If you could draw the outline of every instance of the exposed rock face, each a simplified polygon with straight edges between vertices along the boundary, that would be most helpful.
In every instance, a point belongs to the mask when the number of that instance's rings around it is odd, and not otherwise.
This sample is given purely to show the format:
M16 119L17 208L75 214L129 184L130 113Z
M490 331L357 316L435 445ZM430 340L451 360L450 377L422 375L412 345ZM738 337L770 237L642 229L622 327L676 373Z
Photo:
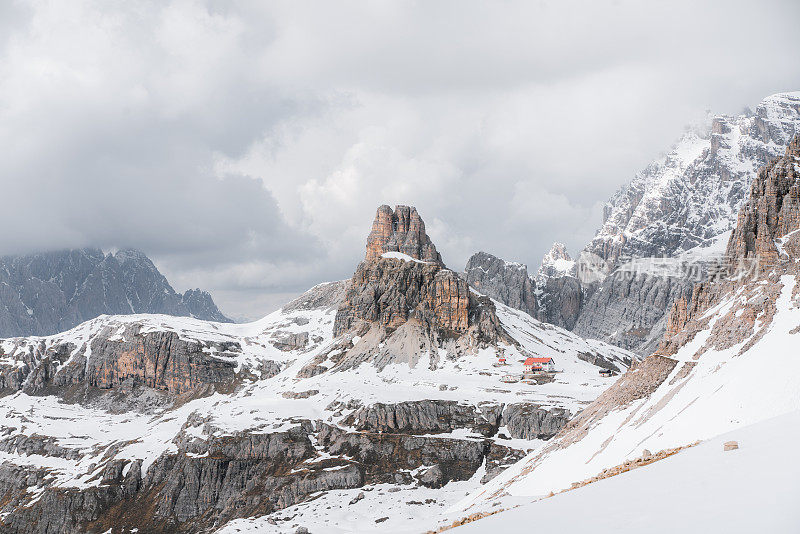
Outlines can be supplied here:
M289 333L281 336L273 342L273 346L284 351L290 351L305 348L308 344L309 336L307 332L301 332L299 333Z
M389 258L381 258L368 262L362 262L356 270L346 297L337 314L334 329L337 336L351 329L359 329L375 322L391 332L413 317L431 328L438 329L456 335L464 332L468 329L469 306L469 296L467 283L450 270L444 269L438 264L412 262Z
M500 426L505 426L511 437L530 440L539 439L548 439L554 435L564 426L571 416L568 410L560 408L545 409L535 404L527 403L517 403L506 405L497 405L485 404L477 406L459 404L453 401L424 400L390 404L379 403L358 409L345 419L344 423L360 431L394 434L429 434L448 433L460 428L467 428L478 434L488 437L494 436Z
M345 456L365 465L365 477L371 483L395 483L410 482L414 480L407 472L423 466L431 466L417 476L416 482L427 487L440 487L453 480L466 480L474 474L491 452L493 445L488 441L472 441L438 437L434 438L402 434L379 434L368 432L348 432L335 427L323 425L318 440L332 454ZM504 456L513 451L504 447L498 447Z
M42 342L39 346L19 345L28 352L24 366L2 369L0 376L0 394L9 394L21 390L28 394L54 394L75 396L78 391L83 392L114 389L129 392L140 385L170 394L164 401L171 402L177 396L189 392L204 393L214 389L229 390L235 382L235 363L227 359L242 351L239 342L200 342L183 339L178 333L171 331L144 331L137 322L108 324L91 338L80 345L67 341L45 346ZM273 375L280 369L276 366L271 371Z
M506 406L502 413L502 423L508 430L512 438L532 439L549 439L553 436L568 422L572 415L569 411L561 408L545 409L531 403L514 403Z
M523 264L507 262L503 260L485 252L478 252L468 259L465 269L465 277L468 283L479 292L508 306L524 311L530 315L536 318L537 308L535 293L536 285L528 274L527 267Z
M72 489L62 491L54 487L42 488L42 497L31 507L17 506L18 511L3 519L3 531L11 533L35 533L102 532L125 525L140 531L157 533L202 531L233 518L260 515L294 504L313 492L358 487L364 484L364 468L356 464L344 464L339 460L309 464L304 462L317 455L308 437L314 428L310 421L305 421L300 425L285 432L240 435L212 441L186 440L178 444L178 453L162 456L143 474L140 462L113 462L104 471L102 484L84 491ZM2 473L0 477L0 495L4 495L4 504L9 505L25 498L26 489L43 477L34 470L21 470L16 473ZM344 467L336 470L325 470L332 466Z
M414 207L398 205L393 211L387 204L379 207L369 235L367 241L367 250L366 261L372 261L380 258L383 253L390 252L400 252L418 260L427 261L442 264L441 257L425 231L425 225Z
M557 277L544 277L541 285L537 289L537 299L539 307L537 314L537 319L571 330L575 325L582 309L585 296L583 287L578 279L573 276L565 276Z
M482 319L485 327L492 321L485 316L492 313L492 308L485 305L480 313L470 308L471 303L477 303L476 299L471 299L468 284L454 272L446 268L434 246L424 231L424 224L414 207L398 206L394 212L387 206L380 206L368 240L366 258L359 265L351 281L344 299L337 312L333 334L337 336L349 331L363 333L375 325L390 334L411 319L422 325L429 334L435 337L456 338L465 334L471 325L471 318ZM381 257L386 252L401 252L411 258Z
M0 338L27 335L47 335L66 330L102 314L161 313L170 315L187 316L222 322L231 322L218 309L209 295L199 290L191 290L182 295L175 292L164 277L143 253L133 250L125 250L107 255L97 249L81 249L20 256L0 258Z
M781 258L777 240L800 228L800 135L797 135L787 147L783 157L771 162L760 170L752 185L749 198L739 213L737 226L732 235L727 248L728 257L734 259L757 259L765 265L761 267L775 266ZM783 258L787 257L789 253L784 253Z
M624 273L617 271L606 278L583 304L581 313L574 325L573 331L582 337L600 339L618 346L643 354L651 354L662 340L665 330L665 312L674 300L691 292L691 282L681 278L654 276L643 273Z
M481 406L479 410L474 406L459 404L455 401L423 400L421 401L410 401L394 404L377 403L360 409L351 414L344 422L360 431L383 433L427 434L448 433L458 428L468 428L487 437L495 434L499 425L502 406L493 405Z

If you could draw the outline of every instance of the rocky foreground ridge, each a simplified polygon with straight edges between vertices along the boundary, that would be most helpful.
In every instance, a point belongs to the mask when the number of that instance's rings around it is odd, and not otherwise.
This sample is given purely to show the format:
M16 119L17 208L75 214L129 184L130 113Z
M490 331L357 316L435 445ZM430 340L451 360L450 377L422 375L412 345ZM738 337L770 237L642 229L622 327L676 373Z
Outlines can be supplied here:
M107 254L98 249L87 248L0 258L0 338L33 335L48 335L63 331L103 314L160 313L223 322L231 322L220 311L209 294L198 289L189 290L182 294L176 292L147 256L141 252L129 249Z
M8 339L0 342L0 529L8 533L211 532L243 520L259 521L259 531L294 531L305 523L304 512L318 498L338 509L361 510L375 527L392 529L418 517L419 510L441 510L466 489L486 483L554 434L609 384L597 371L601 366L623 371L632 361L631 353L597 342L587 341L470 291L465 281L444 266L413 207L379 210L364 257L351 280L321 284L262 320L241 326L162 315L103 316L52 336ZM501 382L503 375L520 370L527 356L554 356L561 372L537 382ZM372 491L392 505L375 508L363 495ZM397 491L418 496L399 503L390 496ZM459 483L456 494L443 488Z
M800 139L798 135L788 145L783 156L769 163L756 174L727 245L728 255L715 279L695 285L690 295L678 298L671 308L665 336L657 352L634 365L617 382L559 431L555 439L477 492L466 505L473 511L507 495L542 495L570 488L573 483L603 474L612 467L664 450L687 445L800 408L796 385L800 364L796 356L800 323Z

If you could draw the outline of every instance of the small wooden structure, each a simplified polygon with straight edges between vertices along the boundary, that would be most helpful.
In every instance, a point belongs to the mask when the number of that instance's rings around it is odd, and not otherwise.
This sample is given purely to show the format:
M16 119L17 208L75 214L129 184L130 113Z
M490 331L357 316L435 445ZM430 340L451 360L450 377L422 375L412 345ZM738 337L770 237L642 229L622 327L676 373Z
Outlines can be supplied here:
M514 383L519 381L520 377L516 375L510 374L506 374L508 375L503 375L500 380L505 383Z

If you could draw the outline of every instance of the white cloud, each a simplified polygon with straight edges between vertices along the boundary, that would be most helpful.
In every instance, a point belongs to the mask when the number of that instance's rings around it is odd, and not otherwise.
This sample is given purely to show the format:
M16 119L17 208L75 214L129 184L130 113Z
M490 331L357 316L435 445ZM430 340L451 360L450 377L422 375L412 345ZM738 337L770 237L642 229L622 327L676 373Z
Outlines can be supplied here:
M731 114L773 92L796 88L800 66L792 57L794 28L800 12L797 2L509 2L493 5L477 2L388 2L286 3L190 1L160 2L41 1L0 6L0 181L4 201L0 223L0 253L73 246L137 246L152 256L179 288L199 286L213 291L232 315L247 312L320 281L348 276L359 259L377 204L416 204L446 261L456 269L478 248L535 266L553 240L565 241L574 253L599 225L599 204L680 134L683 125L712 110Z

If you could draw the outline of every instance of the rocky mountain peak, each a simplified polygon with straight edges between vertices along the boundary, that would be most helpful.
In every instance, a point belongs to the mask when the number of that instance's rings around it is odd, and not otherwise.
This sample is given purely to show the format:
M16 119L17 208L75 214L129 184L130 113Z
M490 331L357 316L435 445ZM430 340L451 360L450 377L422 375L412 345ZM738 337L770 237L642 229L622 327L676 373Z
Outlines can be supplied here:
M690 128L681 136L671 150L640 171L631 182L615 194L604 208L603 225L585 250L607 261L608 273L622 263L631 259L655 256L672 256L695 247L708 245L717 236L733 228L757 171L771 160L782 155L784 148L800 128L800 92L788 92L767 96L753 112L749 110L737 116L718 115L702 127Z
M758 261L761 266L769 268L784 259L800 257L800 236L794 235L800 227L800 133L786 147L784 156L773 161L760 170L750 189L750 197L741 209L735 229L728 243L727 256L733 267L743 259L753 259Z
M373 261L388 252L399 252L418 260L432 262L443 265L440 255L425 230L425 224L414 206L397 205L393 211L388 205L382 205L378 209L372 225L372 229L367 239L367 246L366 261Z
M348 332L361 336L372 330L380 332L380 337L390 336L408 323L420 328L433 339L454 339L466 336L481 343L505 335L494 312L494 305L489 298L472 294L466 281L455 272L445 267L437 250L425 232L425 225L414 207L398 206L393 210L386 205L379 207L368 238L366 260L359 264L351 280L344 299L338 308L334 324L334 335L339 336Z
M770 181L765 174L757 188L772 188L762 201L773 204L774 218L782 208L784 223L768 220L768 208L757 212L753 205L742 211L760 170L783 155L787 146L800 129L800 91L769 95L753 110L746 110L738 116L718 115L701 124L687 128L671 149L648 165L610 199L604 210L602 226L577 258L576 281L570 276L548 278L545 284L537 273L537 302L541 319L567 328L584 337L603 340L642 354L651 354L669 326L665 315L676 299L689 299L696 278L724 254L728 236L738 225L743 231L733 237L736 249L728 252L737 258L754 257L756 235L761 235L760 258L774 261L781 248L786 253L792 246L781 234L790 220L782 198L790 195L786 185L789 169L784 169L782 178ZM659 269L659 265L685 265L689 268ZM770 231L759 231L759 217L764 223ZM740 217L752 217L745 224L737 223Z
M574 276L576 271L576 264L569 254L564 244L556 241L544 256L537 274L537 283L545 284L547 278L565 276Z
M183 295L176 293L167 280L143 252L129 248L105 255L101 249L87 248L37 253L21 256L7 256L0 259L0 338L29 335L47 335L72 328L82 322L101 315L152 313L180 316L190 316L206 320L229 322L214 303L210 295L200 291L190 291Z

